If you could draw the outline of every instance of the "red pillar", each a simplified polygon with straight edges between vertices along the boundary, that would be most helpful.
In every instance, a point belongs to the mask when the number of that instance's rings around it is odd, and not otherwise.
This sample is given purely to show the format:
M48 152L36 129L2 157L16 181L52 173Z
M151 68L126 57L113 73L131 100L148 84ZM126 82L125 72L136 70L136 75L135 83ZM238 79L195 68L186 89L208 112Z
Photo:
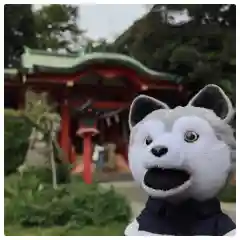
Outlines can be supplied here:
M92 134L88 132L83 135L83 142L84 146L83 159L84 166L83 177L86 184L91 184L92 182L92 142L91 138Z
M75 149L73 145L71 145L70 155L69 159L70 163L75 163L76 161L76 153Z
M61 130L60 145L64 152L66 157L67 157L67 160L69 160L69 150L70 145L69 136L70 118L69 113L69 108L67 100L65 100L61 107Z

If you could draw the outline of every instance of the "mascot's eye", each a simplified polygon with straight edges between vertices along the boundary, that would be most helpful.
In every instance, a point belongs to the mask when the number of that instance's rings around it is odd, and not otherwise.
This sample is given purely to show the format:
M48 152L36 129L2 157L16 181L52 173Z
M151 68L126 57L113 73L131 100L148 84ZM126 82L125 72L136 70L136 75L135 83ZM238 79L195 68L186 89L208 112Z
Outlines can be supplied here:
M192 143L198 140L199 136L196 132L192 131L187 131L184 136L184 140L189 143Z
M150 145L153 141L153 139L149 136L148 135L145 139L145 143L146 145Z

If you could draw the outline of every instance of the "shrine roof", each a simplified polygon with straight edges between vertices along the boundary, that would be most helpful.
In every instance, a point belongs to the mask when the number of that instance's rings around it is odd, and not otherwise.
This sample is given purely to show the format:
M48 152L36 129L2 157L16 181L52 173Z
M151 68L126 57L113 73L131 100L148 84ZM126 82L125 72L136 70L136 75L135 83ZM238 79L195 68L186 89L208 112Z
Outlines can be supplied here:
M158 72L151 69L145 66L140 62L126 55L116 53L96 52L90 53L86 53L81 52L73 54L67 54L52 52L30 49L25 47L25 52L22 54L21 59L22 68L28 73L36 73L59 74L63 75L72 74L78 72L82 72L88 69L93 66L120 67L135 71L138 75L146 75L149 79L171 81L177 83L181 82L181 78L178 76L163 72Z
M18 74L18 69L12 68L7 68L9 69L4 69L4 77L10 80L12 79L16 79L15 78Z
M4 69L4 75L13 76L17 75L18 74L18 70L14 68L7 68L9 69Z

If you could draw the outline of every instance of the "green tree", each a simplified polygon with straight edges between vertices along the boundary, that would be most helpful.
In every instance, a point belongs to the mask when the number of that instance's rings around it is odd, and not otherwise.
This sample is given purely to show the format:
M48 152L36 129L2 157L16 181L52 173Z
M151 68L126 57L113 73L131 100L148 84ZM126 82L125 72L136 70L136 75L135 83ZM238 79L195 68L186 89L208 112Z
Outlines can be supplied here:
M31 4L6 4L4 7L4 62L4 66L7 67L11 66L12 64L16 65L19 61L19 57L23 51L23 45L27 45L30 47L36 47L35 34L34 17L31 8Z
M35 12L34 13L35 23L35 27L37 42L38 49L42 49L44 50L49 49L56 50L60 49L64 49L68 51L73 51L76 44L80 41L80 37L83 32L79 28L77 24L78 17L78 7L71 5L53 4L43 6L43 7Z
M88 38L85 45L83 46L84 50L85 53L98 52L113 52L113 50L111 46L112 45L108 43L106 39L102 38L96 40L90 39Z
M37 10L33 10L31 4L5 4L4 21L4 39L5 43L4 62L5 67L16 66L19 64L19 58L23 51L23 46L45 50L49 49L54 50L63 49L68 51L72 51L80 45L81 45L81 37L83 33L79 28L77 24L78 19L78 7L71 5L52 4L43 6L43 7Z
M185 4L176 4L172 5L166 4L160 4L152 6L147 14L137 21L119 37L114 42L115 51L127 54L134 57L149 67L155 70L173 73L184 77L184 83L193 93L208 83L214 83L220 85L227 91L233 100L235 100L235 83L236 79L235 75L236 63L235 65L236 53L236 9L235 5L221 4L193 4L189 5ZM186 21L178 22L178 15L185 14Z

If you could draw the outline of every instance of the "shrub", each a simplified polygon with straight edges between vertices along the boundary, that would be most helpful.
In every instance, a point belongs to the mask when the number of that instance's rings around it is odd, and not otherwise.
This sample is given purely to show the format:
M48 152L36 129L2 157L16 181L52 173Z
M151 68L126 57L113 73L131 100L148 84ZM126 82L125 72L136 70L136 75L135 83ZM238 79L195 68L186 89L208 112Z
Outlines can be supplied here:
M86 226L102 226L116 222L125 224L129 221L130 215L130 208L125 199L121 196L115 193L113 189L106 191L99 188L97 184L87 185L76 179L70 183L65 185L59 185L58 189L54 191L50 184L45 184L40 182L35 175L27 174L28 175L23 174L23 177L14 175L7 177L5 181L5 224L19 224L26 227L32 227L37 226L41 227L64 226L69 226L73 228L80 228Z
M83 228L79 229L80 228L72 228L68 226L58 226L47 228L34 227L28 228L17 225L13 225L5 226L4 231L6 236L119 236L123 235L126 224L122 223L114 223L99 227L97 226L87 226Z
M18 111L10 110L5 110L4 113L4 171L5 175L9 174L16 171L16 170L24 161L24 160L28 146L28 139L30 135L31 131L31 128L20 115Z
M236 202L236 186L231 184L229 184L220 192L219 197L220 201L225 202Z
M33 175L34 176L38 179L39 182L47 184L52 184L52 171L50 168L42 167L29 167L25 170L24 175L24 179L26 179L29 174L30 179ZM62 184L69 183L71 178L70 177L71 172L70 171L70 164L64 163L56 163L57 182L57 184Z

